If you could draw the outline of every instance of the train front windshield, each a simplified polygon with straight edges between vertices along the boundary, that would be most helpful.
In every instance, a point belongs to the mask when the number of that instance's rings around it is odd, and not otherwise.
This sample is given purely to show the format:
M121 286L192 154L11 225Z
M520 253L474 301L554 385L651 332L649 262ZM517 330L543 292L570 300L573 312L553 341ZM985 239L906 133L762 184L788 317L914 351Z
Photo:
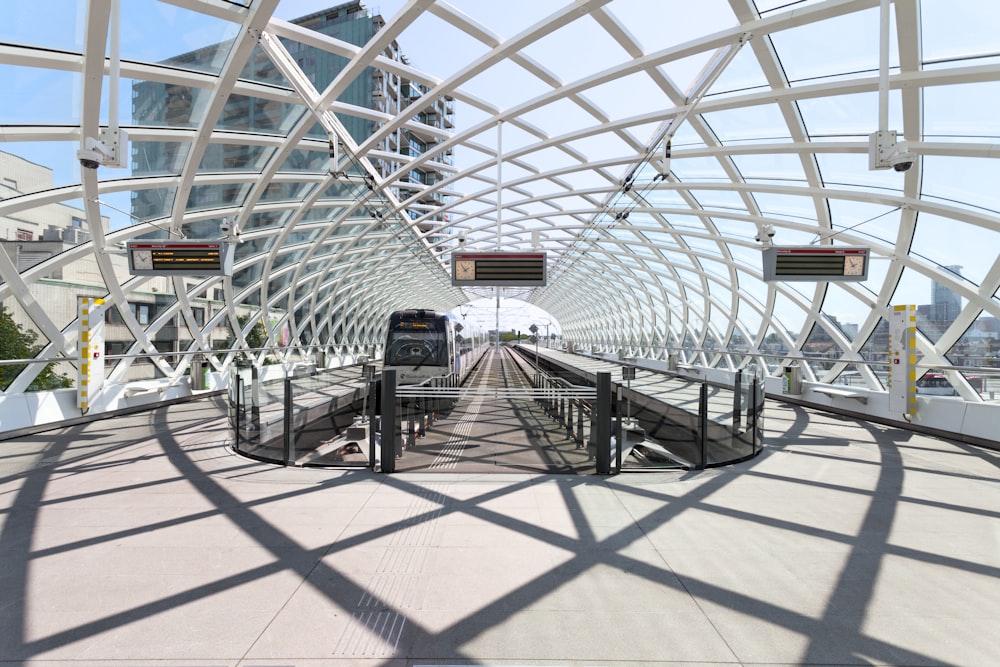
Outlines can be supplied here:
M447 335L444 320L403 320L391 323L386 349L385 366L448 366Z

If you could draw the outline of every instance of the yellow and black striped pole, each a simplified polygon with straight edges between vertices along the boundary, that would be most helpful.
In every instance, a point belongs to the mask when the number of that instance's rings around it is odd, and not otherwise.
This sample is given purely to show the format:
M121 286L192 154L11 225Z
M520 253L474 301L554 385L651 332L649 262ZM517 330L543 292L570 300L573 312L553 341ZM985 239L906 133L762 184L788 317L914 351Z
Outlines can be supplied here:
M79 297L78 304L79 338L77 347L79 358L78 383L78 406L83 415L89 411L93 400L104 383L103 332L103 308L104 300L99 298Z
M917 309L915 305L894 305L890 320L889 353L890 366L889 377L889 408L891 413L901 413L909 420L916 415L917 408L916 385L916 351L916 325Z

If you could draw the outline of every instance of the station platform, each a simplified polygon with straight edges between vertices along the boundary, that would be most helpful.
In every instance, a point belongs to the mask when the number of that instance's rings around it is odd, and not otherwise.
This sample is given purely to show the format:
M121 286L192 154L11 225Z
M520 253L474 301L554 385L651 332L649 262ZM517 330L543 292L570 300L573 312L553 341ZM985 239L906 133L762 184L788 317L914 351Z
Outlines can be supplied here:
M530 472L400 472L395 474L282 467L243 458L230 449L221 396L0 442L0 665L90 666L312 666L547 665L935 665L992 666L1000 663L996 633L1000 612L1000 453L768 400L763 454L739 464L701 471L639 472L608 476Z

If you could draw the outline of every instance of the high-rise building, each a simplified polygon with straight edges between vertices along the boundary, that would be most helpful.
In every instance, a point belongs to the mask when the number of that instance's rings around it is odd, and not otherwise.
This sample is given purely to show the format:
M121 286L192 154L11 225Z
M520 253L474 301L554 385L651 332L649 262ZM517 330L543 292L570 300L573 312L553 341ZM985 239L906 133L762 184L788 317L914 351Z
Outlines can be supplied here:
M425 99L426 87L388 71L369 66L341 95L338 101L393 116L403 109L413 107L416 123L392 132L377 148L382 152L398 154L401 158L372 160L373 166L384 177L404 167L407 157L417 157L443 139L442 131L453 128L454 98ZM141 125L197 126L206 91L174 83L138 82L133 85L133 120ZM234 94L227 101L216 127L220 129L248 132L282 133L308 112L303 106ZM370 13L361 1L355 0L292 20L294 24L362 47L386 24L380 15ZM406 211L412 220L431 213L429 220L438 220L433 211L444 203L439 194L420 195L424 185L434 184L449 175L453 155L449 149L429 162L406 173L395 193L402 201L416 196ZM349 59L297 42L281 40L304 74L321 93L348 64ZM268 148L253 145L213 143L206 151L198 171L233 171L254 170L271 155ZM183 162L185 147L178 144L133 142L132 149L133 172L138 174L175 173ZM249 191L250 184L238 183L195 187L187 203L188 210L238 205ZM168 59L171 65L198 70L216 70L221 66L228 44L217 44ZM167 214L172 203L171 193L147 189L133 194L132 215L144 219ZM257 48L241 74L241 79L281 86L287 83L262 49ZM302 171L326 170L329 161L325 152L294 151L281 170ZM369 138L381 124L358 116L337 115L357 144ZM399 62L408 62L394 40L381 55ZM308 135L326 141L327 135L318 123L310 131ZM282 197L280 192L268 192L268 197ZM295 188L295 183L271 186Z
M917 309L917 327L930 339L936 342L958 317L962 310L962 297L944 284L937 281L932 281L931 294L931 303L919 305ZM961 265L943 267L961 277Z
M932 284L931 307L931 317L937 321L946 322L953 322L962 311L962 300L960 296L945 285L934 280ZM953 265L944 268L961 277L962 266Z

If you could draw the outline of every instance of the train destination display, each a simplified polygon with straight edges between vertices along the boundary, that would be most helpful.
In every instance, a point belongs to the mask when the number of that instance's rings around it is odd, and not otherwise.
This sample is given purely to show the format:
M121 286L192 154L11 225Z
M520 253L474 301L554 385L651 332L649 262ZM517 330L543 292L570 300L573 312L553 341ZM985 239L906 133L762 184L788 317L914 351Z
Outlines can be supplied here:
M773 246L763 249L763 277L767 281L863 281L867 279L870 248L831 246L824 247L810 246Z
M457 252L452 254L452 284L461 287L484 286L545 286L547 278L546 252L528 253L486 252L488 253Z
M175 241L131 241L127 243L127 250L130 273L134 275L180 275L203 276L222 275L231 276L233 271L233 244L222 241L190 240L179 240Z

